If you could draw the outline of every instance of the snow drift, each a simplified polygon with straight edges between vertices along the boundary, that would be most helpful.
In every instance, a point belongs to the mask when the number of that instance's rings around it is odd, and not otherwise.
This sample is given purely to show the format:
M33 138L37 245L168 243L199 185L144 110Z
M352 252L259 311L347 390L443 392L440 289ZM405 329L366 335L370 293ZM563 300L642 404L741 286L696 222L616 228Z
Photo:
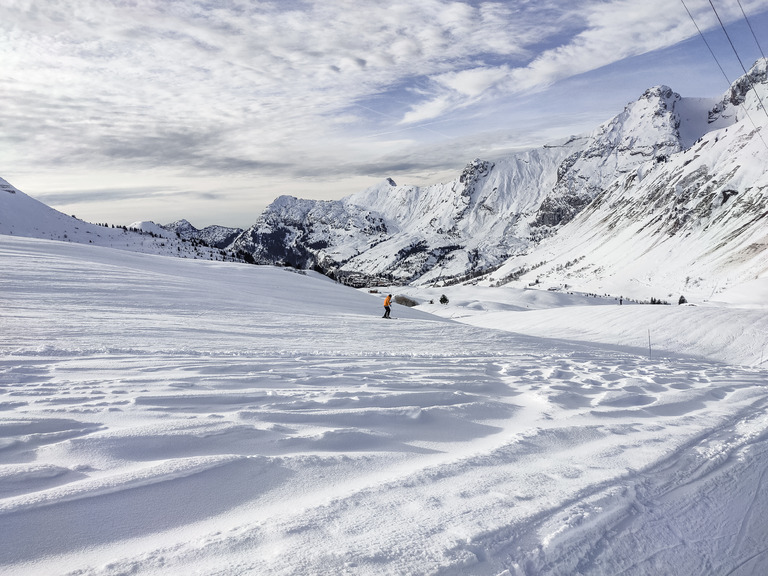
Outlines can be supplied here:
M758 367L738 367L698 356L655 348L651 358L636 348L590 344L613 330L604 313L625 310L626 332L644 331L650 311L671 311L670 307L620 306L611 300L499 288L493 301L484 298L489 289L462 287L446 306L423 304L479 323L482 317L514 330L529 316L557 312L564 326L577 326L586 304L594 315L589 330L559 331L554 340L471 326L395 305L393 321L382 320L382 295L348 289L318 275L270 267L165 257L87 245L0 235L0 494L0 574L361 574L522 575L759 574L768 570L765 475L768 446L766 372ZM690 307L680 333L694 329L728 340L741 321L738 293L727 307Z

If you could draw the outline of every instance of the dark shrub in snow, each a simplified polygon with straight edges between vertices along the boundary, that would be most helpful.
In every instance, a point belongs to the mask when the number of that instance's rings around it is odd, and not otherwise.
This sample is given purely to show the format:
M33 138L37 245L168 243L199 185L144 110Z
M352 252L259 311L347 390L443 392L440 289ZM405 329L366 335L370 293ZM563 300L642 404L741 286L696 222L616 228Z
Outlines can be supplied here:
M406 296L400 295L396 295L394 298L395 303L405 306L410 307L418 306L418 302Z

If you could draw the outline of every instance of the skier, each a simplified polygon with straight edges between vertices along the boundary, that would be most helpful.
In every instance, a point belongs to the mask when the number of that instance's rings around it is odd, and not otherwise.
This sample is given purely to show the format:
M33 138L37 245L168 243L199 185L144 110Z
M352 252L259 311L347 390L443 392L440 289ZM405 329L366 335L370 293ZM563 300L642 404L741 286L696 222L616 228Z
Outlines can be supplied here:
M390 294L385 298L384 302L385 312L383 318L385 318L389 319L390 318L391 306L390 308L391 304L392 295Z

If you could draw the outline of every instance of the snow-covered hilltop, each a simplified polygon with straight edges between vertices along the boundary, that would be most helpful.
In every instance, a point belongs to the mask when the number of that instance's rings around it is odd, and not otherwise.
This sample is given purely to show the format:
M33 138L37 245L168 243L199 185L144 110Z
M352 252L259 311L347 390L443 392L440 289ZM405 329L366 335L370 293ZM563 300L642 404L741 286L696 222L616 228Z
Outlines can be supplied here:
M253 254L257 262L313 267L355 284L386 282L424 284L453 282L476 278L501 266L503 270L485 278L485 282L534 281L543 274L555 285L576 283L589 275L615 278L616 289L626 287L632 277L616 268L644 258L656 262L662 255L654 246L666 244L664 259L670 271L680 271L691 265L691 258L677 259L699 237L696 259L703 264L696 273L701 278L731 271L725 265L736 252L750 251L752 257L739 256L738 278L753 276L762 264L759 229L766 185L765 139L756 128L767 124L757 94L766 99L766 60L761 60L720 99L683 98L666 85L652 88L592 133L495 161L473 160L455 181L425 187L401 186L388 179L369 189L338 201L313 201L281 196L235 242L236 248ZM598 257L582 276L561 273L566 263L587 258L597 248L615 256L603 262ZM669 281L670 289L684 289L689 273ZM525 275L526 270L543 262L552 264L544 271ZM574 250L573 242L581 243L581 250ZM706 229L704 237L693 232ZM701 259L707 251L714 257Z
M186 237L176 232L171 225L164 227L151 222L136 222L126 226L111 226L90 223L62 213L23 193L0 177L0 234L89 244L143 253L199 259L241 261L242 257L220 245L216 241L218 230L213 230L209 235L202 234ZM229 231L229 237L236 235Z

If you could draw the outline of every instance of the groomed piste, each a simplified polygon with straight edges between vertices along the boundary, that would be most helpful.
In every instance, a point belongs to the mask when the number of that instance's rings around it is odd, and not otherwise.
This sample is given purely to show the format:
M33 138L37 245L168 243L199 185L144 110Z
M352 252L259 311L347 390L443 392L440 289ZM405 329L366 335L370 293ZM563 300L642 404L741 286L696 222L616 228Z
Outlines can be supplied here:
M0 236L0 573L34 575L200 574L213 575L538 575L761 574L768 572L767 412L765 282L696 307L617 305L613 300L515 290L475 291L448 292L449 305L394 306L395 321L382 320L382 296L342 287L320 276L279 268L164 257L46 240Z

